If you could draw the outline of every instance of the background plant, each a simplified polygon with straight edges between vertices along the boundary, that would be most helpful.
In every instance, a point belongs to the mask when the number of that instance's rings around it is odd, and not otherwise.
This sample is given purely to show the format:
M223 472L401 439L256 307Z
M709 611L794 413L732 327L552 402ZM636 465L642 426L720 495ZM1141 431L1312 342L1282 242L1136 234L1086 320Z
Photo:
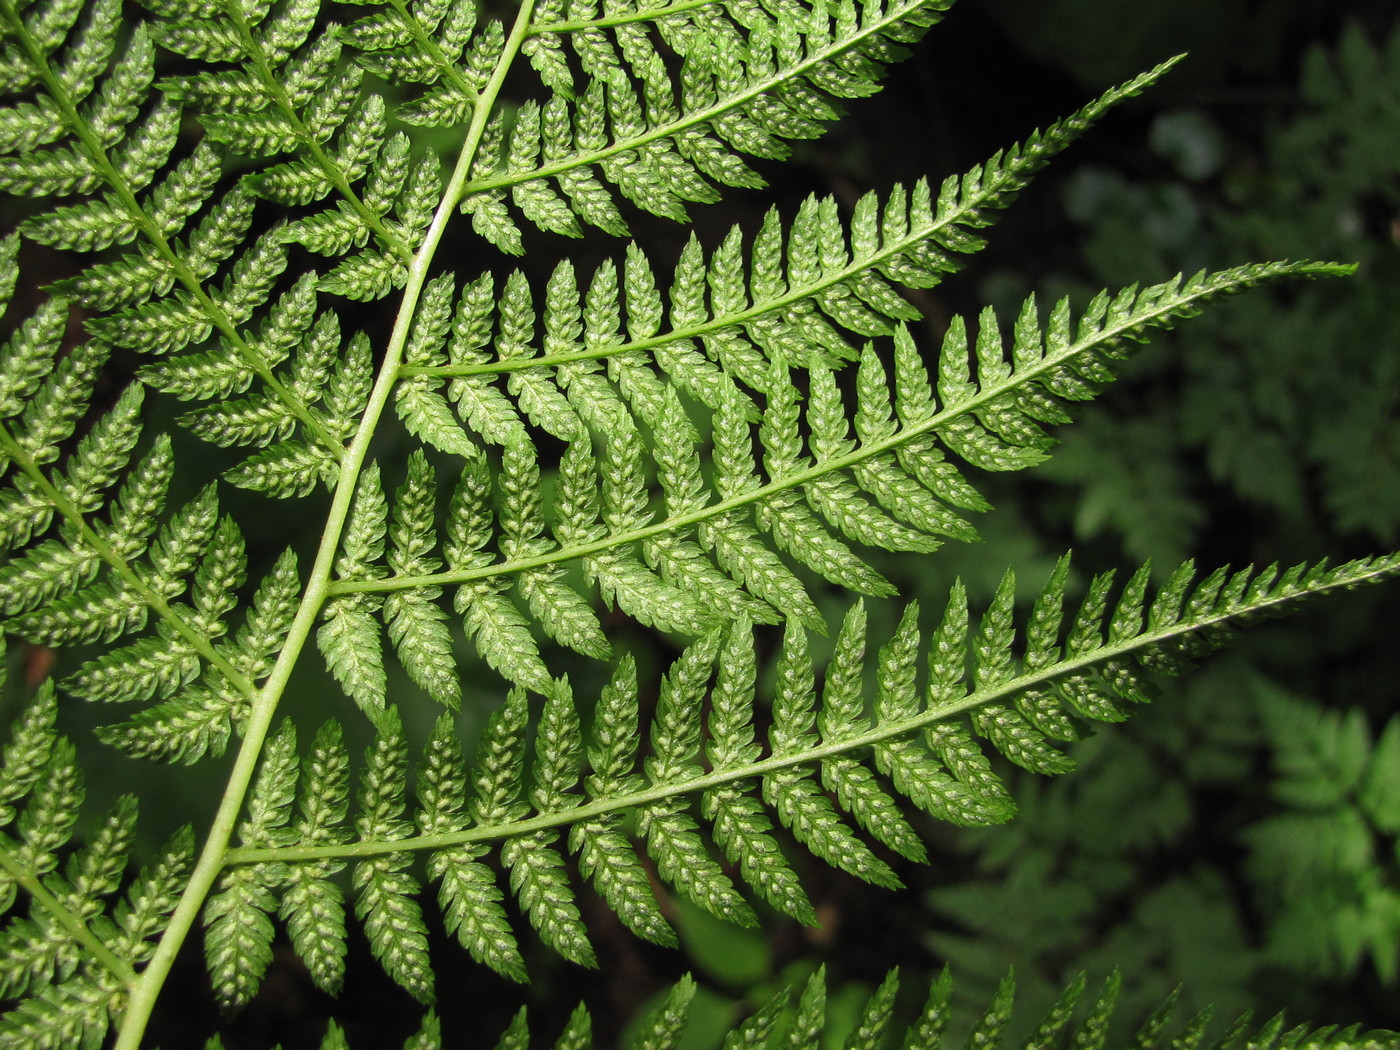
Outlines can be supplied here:
M60 289L84 302L98 339L71 351L43 385L37 380L55 354L62 303L21 329L10 344L16 394L33 398L12 451L17 483L8 508L17 538L55 510L69 530L16 559L7 576L19 633L48 642L121 632L153 613L162 625L153 640L98 655L67 686L81 694L162 701L103 734L136 752L192 758L223 748L231 731L253 739L268 729L267 705L240 682L272 672L261 696L280 695L292 660L271 664L311 636L313 614L330 614L315 628L334 676L379 725L371 746L353 836L395 842L411 829L403 822L401 734L397 718L379 713L387 696L404 696L410 680L451 706L460 690L453 663L472 648L446 630L436 591L391 582L426 576L424 584L467 584L454 595L469 637L495 672L546 698L528 804L548 814L565 802L577 779L563 745L576 736L568 691L551 676L566 667L586 712L607 681L595 666L575 666L529 637L519 610L530 607L555 640L594 657L638 634L618 623L601 632L589 612L593 583L637 620L696 638L682 659L637 648L643 684L671 665L651 742L655 752L639 770L655 786L692 776L698 716L687 712L708 690L708 662L723 654L711 697L704 760L717 771L741 768L755 745L745 725L751 645L744 618L762 621L783 608L813 627L846 621L834 650L789 630L780 664L774 748L801 747L805 659L835 660L825 673L822 731L830 745L859 720L862 616L743 537L755 524L770 540L782 537L789 565L821 571L847 588L881 588L835 540L817 542L815 528L832 528L864 543L928 546L928 534L967 530L878 458L861 465L860 456L885 433L908 462L919 421L932 406L920 394L910 343L879 342L885 368L895 368L896 431L882 431L879 360L867 351L857 376L836 384L828 367L886 325L878 315L911 320L907 307L858 264L841 293L818 296L820 312L756 311L788 285L828 276L844 246L836 247L830 204L798 209L786 233L771 220L749 250L758 256L747 288L738 269L746 242L721 236L682 254L668 303L650 287L658 275L665 292L665 270L630 252L621 279L625 311L613 316L617 277L593 264L465 285L456 304L450 273L429 279L408 248L446 228L430 220L439 175L431 156L384 132L375 92L363 92L356 64L342 62L335 38L315 34L293 55L302 34L311 31L310 11L280 8L255 32L256 13L212 12L212 20L161 33L161 45L194 61L249 59L242 73L202 75L178 64L164 83L165 94L201 117L203 145L184 141L144 202L135 198L172 148L173 108L139 105L152 49L139 29L111 55L120 54L87 109L65 105L106 61L103 18L87 22L86 35L64 44L70 64L11 114L18 148L41 145L33 131L66 122L76 138L38 156L19 156L7 171L10 188L44 194L106 181L113 194L81 207L31 217L23 227L33 239L85 250L134 237L145 247L79 272ZM383 11L347 34L372 74L403 84L394 110L418 122L468 122L468 144L507 137L486 118L489 107L472 107L501 86L505 65L493 57L521 43L546 83L562 93L543 107L515 112L507 156L492 170L492 148L478 149L468 179L467 210L478 233L515 251L537 235L519 227L522 214L532 222L563 232L580 221L616 230L630 208L618 210L609 183L640 206L675 217L687 196L713 196L694 168L722 182L749 181L724 144L774 150L739 118L674 139L656 128L668 119L668 67L628 19L608 33L566 25L558 39L573 39L574 55L561 63L551 33L505 34L465 13ZM240 835L243 853L201 865L206 874L224 869L205 920L212 924L207 951L220 997L240 1004L256 987L273 928L266 918L282 894L281 920L322 985L341 980L333 914L345 883L330 880L345 833L341 774L346 752L333 730L304 723L301 813L292 824L295 743L289 728L273 735ZM330 521L347 524L338 556L332 543L302 553L310 576L270 557L242 628L227 591L244 571L237 520L246 531L277 517L254 504L219 518L209 492L194 492L153 542L170 447L160 439L122 482L123 460L136 442L137 394L125 394L79 446L62 446L103 343L145 352L194 350L141 370L143 382L197 404L180 422L216 444L262 448L215 465L239 485L290 497L339 478ZM703 25L701 14L670 27L669 49L686 59L688 105L736 82L707 50L706 33L760 33L750 51L735 50L759 72L874 23L791 21L792 12L778 11L771 41L760 28L769 24L755 9ZM419 998L429 995L412 867L392 848L356 864L351 888L375 953L398 981ZM956 736L928 738L929 756L902 746L877 752L896 789L946 816L979 821L1001 813L1005 801ZM591 954L546 831L506 840L500 856L529 923L561 952L583 960ZM13 749L11 791L23 794L43 751L51 754L19 832L18 857L45 868L74 805L65 751L42 743L42 701ZM808 914L784 864L764 850L763 819L747 796L709 790L699 816L719 824L719 843L764 898L798 918ZM1028 402L987 404L970 432L956 412L933 428L958 453L984 465L1009 466L1039 458L1031 417L1054 418L1039 394ZM444 882L449 927L458 927L477 956L515 973L519 966L492 910L489 869L440 852L426 873ZM469 814L478 826L520 818L516 753L528 705L522 693L493 716ZM9 1017L26 1039L99 1031L108 991L89 982L91 961ZM460 827L455 798L465 774L450 759L453 730L420 705L407 734L433 741L418 776L418 829ZM42 987L46 968L64 978L84 945L101 949L71 923L61 936L43 908L10 928L18 990ZM48 904L87 914L117 885L127 816L71 863ZM897 637L881 654L879 720L917 711L908 705L904 651L915 644L914 622L871 602L871 638ZM570 819L582 869L612 854L612 899L633 927L665 939L655 913L627 909L628 852L612 828ZM953 221L970 202L1000 206L1017 186L1020 159L978 175L991 180L990 197L970 182L940 205L929 242L944 253L976 248ZM973 604L993 606L982 627L976 686L996 689L1012 639L1010 584ZM403 311L394 334L348 312L320 313L319 297L378 298L407 281L413 324ZM1141 314L1186 311L1189 298L1270 275L1271 270L1225 274L1180 296L1172 286L1118 299L1115 309ZM594 712L590 787L606 804L632 780L618 778L631 763ZM1122 691L1122 679L1065 679L1061 696L1022 698L1044 717L1065 702L1079 715L1113 714L1102 704L1105 684ZM63 15L24 31L10 12L16 84L36 67L36 54L63 43ZM1062 573L1040 603L1026 646L1028 664L1059 659L1053 609L1070 578ZM866 200L854 215L857 264L880 238L861 229L883 209L886 239L899 236L903 203ZM899 283L922 285L947 265L938 250L922 255L912 243L899 264L876 269ZM636 142L640 152L604 157L601 181L565 158L567 148L596 149L610 135ZM851 59L813 70L808 84L857 94L869 67ZM851 466L854 475L812 471L806 501L827 525L774 484L815 456L817 463ZM118 936L140 962L140 879L127 911L114 910L119 933L99 921L97 940ZM887 882L830 824L808 847ZM647 435L656 446L656 479L665 513L690 521L647 532ZM726 535L707 500L736 501L756 482L762 492L753 524L728 521ZM680 887L718 911L749 908L711 875ZM236 186L220 181L211 139L263 173ZM1385 744L1371 767L1363 749L1343 770L1342 798L1384 769ZM409 445L373 417L392 402L408 431L437 451L407 455ZM920 475L932 493L955 502L977 500L948 472ZM669 572L691 584L710 557L707 610L665 582ZM500 590L485 550L526 569L515 589ZM625 711L631 689L622 663L599 710ZM297 277L302 256L288 260L286 244L327 255L317 280ZM1068 635L1071 652L1092 648L1092 598ZM938 375L944 411L967 394L957 366ZM697 471L695 440L714 425L714 478ZM592 583L551 573L550 542L563 545L562 563L581 562ZM786 132L805 131L820 94L797 93L803 113L788 112ZM1016 331L1017 365L1036 360L1028 313ZM1003 372L995 342L978 346L981 381ZM293 222L267 226L276 209L254 203L247 189L292 206ZM950 691L961 676L960 660L933 667L933 686ZM896 850L912 849L897 825L875 821L874 834ZM527 359L585 350L550 377ZM652 845L653 857L669 879L685 881L674 852ZM772 774L764 780L768 804L803 784ZM760 129L771 97L737 90ZM1119 607L1114 637L1130 638L1133 587ZM463 729L473 737L493 699L469 704ZM1084 393L1071 372L1050 370L1054 393ZM402 672L374 654L382 646L378 618L402 661ZM719 322L756 304L740 339ZM840 399L858 403L854 457ZM620 551L609 532L642 542L643 563ZM286 851L296 836L332 851L303 857ZM575 103L564 82L582 71L594 79ZM662 373L617 350L630 345L651 352ZM958 602L944 621L944 645L958 639ZM234 779L251 775L259 745L235 766ZM892 992L877 993L866 1017L874 1025ZM434 480L461 473L450 503ZM758 632L759 655L768 661L778 637ZM333 189L345 200L326 211L312 202ZM1086 351L1113 343L1082 327ZM744 428L754 404L766 409L762 428ZM172 236L187 216L198 216L184 244ZM225 794L224 827L231 826L238 792ZM1208 587L1187 618L1216 606ZM98 587L64 597L101 568ZM194 555L207 543L212 554L191 578ZM180 837L169 848L167 867L189 847ZM710 622L739 624L719 638L706 630ZM906 520L894 525L860 491ZM1375 809L1376 789L1364 788L1357 803ZM537 504L552 508L548 531L539 526ZM188 606L162 611L189 586ZM973 727L996 738L995 724L974 718ZM292 615L294 594L307 581L300 614ZM347 336L361 322L372 330L368 339ZM499 537L492 535L492 502L498 501ZM759 473L746 446L758 437ZM468 426L463 428L442 396L448 394ZM942 610L947 588L925 601ZM203 636L232 635L213 650ZM114 485L115 506L95 495ZM1064 322L1049 322L1052 349ZM608 362L605 374L588 362L594 354ZM955 334L943 361L957 362ZM277 161L277 153L297 147L298 157Z
M1262 535L1305 546L1360 547L1392 533L1394 361L1395 332L1387 308L1396 254L1390 222L1397 185L1393 156L1370 145L1395 128L1396 38L1392 21L1378 16L1364 29L1359 7L1330 44L1309 47L1289 89L1268 93L1256 85L1184 91L1178 108L1154 116L1143 137L1139 176L1125 176L1095 162L1063 175L1067 212L1085 226L1083 271L1100 276L1136 250L1158 255L1158 266L1205 264L1219 252L1280 250L1292 235L1328 239L1372 274L1327 306L1308 290L1277 304L1294 322L1251 342L1260 318L1243 300L1165 339L1162 353L1139 358L1134 395L1091 411L1043 473L1063 488L1036 492L1032 520L1073 535L1077 544L1107 542L1169 561L1187 551L1207 560L1247 557ZM1377 779L1394 775L1393 744L1368 745L1392 731L1384 704L1370 707L1370 729L1352 709L1359 689L1394 680L1390 659L1354 648L1358 621L1293 624L1210 672L1172 715L1172 727L1126 726L1145 746L1112 752L1095 785L1060 783L1045 794L1067 827L1088 827L1118 804L1140 813L1139 833L1118 841L1101 832L1081 855L1045 838L1041 849L1002 841L987 858L1008 887L1050 869L1067 873L1066 887L1106 877L1142 902L1116 906L1079 899L1146 958L1160 960L1159 980L1144 980L1144 999L1177 982L1174 973L1217 967L1212 989L1240 1004L1279 995L1298 1003L1319 999L1383 1004L1393 999L1398 943L1393 880L1385 876L1395 846L1387 815L1367 812L1353 791L1370 762ZM1047 913L1026 923L1043 930L993 954L1001 966L1011 950L1021 971L1059 953L1051 944L1066 918ZM1174 893L1213 926L1213 938L1186 940L1159 919ZM979 894L989 915L1008 905L993 880L952 892L964 925ZM1274 805L1219 790L1262 769L1275 771ZM1147 891L1109 859L1143 855L1155 856L1163 877ZM1008 266L994 276L988 291L1025 282L1026 273ZM1144 790L1169 769L1185 794ZM1340 332L1359 357L1317 352ZM1358 826L1373 829L1342 849L1337 837ZM1370 622L1393 615L1384 601L1361 615ZM1048 279L1057 288L1083 279L1068 269ZM1280 846L1287 835L1288 854L1259 852L1262 841ZM1339 494L1355 485L1375 485L1375 495ZM1356 405L1355 412L1321 408L1327 401ZM1053 962L1046 980L1064 975L1064 962ZM1227 371L1239 379L1224 390L1218 378ZM1337 743L1350 716L1350 744Z

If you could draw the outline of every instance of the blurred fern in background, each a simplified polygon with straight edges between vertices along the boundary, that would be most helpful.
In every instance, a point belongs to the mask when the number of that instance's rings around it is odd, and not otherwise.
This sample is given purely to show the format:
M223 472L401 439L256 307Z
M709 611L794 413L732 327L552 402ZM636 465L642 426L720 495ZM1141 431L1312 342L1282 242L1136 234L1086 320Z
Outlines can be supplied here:
M1364 549L1400 536L1400 156L1400 21L1377 17L1370 31L1351 21L1334 41L1310 45L1292 90L1206 87L1152 118L1136 169L1108 159L1064 173L1062 199L1083 255L1050 273L1003 267L983 283L986 295L1010 299L1035 285L1050 294L1086 289L1135 258L1156 275L1242 254L1295 253L1308 243L1361 263L1357 279L1337 291L1297 287L1232 304L1167 337L1133 364L1131 396L1089 409L1039 476L1054 484L996 493L1038 527L998 537L1011 549L1034 551L1047 525L1089 549L1106 546L1169 565L1183 556L1247 559L1272 543L1316 550ZM1388 1015L1400 994L1400 722L1384 713L1400 692L1398 647L1368 652L1354 644L1363 624L1397 624L1394 601L1370 594L1341 616L1287 623L1211 668L1187 687L1183 700L1077 752L1094 778L1019 784L1028 818L1014 835L959 835L971 870L928 893L944 922L928 936L931 947L991 988L1009 961L1049 1001L1055 984L1088 958L1103 973L1133 957L1127 989L1144 1006L1180 982L1188 1002L1241 1006L1280 995L1294 1003L1366 1002ZM1363 695L1376 698L1368 714L1352 707ZM1249 800L1231 787L1256 785Z

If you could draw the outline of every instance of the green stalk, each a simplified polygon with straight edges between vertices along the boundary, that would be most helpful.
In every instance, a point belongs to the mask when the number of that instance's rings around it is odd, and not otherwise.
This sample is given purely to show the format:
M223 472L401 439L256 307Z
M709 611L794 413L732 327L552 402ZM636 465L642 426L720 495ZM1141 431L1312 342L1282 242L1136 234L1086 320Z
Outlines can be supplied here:
M354 439L346 450L315 561L300 604L276 664L253 703L241 745L215 817L188 884L152 958L132 992L114 1050L137 1050L157 999L176 958L227 861L231 838L255 773L280 700L329 593L333 565L370 444L392 392L427 273L468 178L493 105L526 36L535 0L523 0L504 48L473 117L455 167L426 235L411 264L389 345Z

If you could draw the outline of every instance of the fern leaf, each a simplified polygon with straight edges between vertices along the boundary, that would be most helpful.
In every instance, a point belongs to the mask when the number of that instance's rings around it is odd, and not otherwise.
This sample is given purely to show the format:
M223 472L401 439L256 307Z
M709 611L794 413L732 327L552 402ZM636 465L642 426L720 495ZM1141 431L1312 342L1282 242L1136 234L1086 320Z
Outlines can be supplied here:
M192 867L194 850L193 834L188 827L174 834L158 858L143 868L115 910L114 919L121 932L113 946L114 954L135 964L146 962L155 950L154 938L160 934L178 904Z
M803 454L797 380L780 355L762 381L769 408L758 436L766 454L764 471L754 462L746 396L729 382L706 390L714 406L715 476L707 491L683 435L689 424L675 409L641 396L631 406L567 362L564 403L575 397L577 410L529 408L537 424L573 435L581 419L599 433L605 455L596 463L583 442L573 441L561 461L556 553L537 545L532 525L529 552L504 529L502 569L517 558L537 580L536 557L565 560L574 548L604 597L649 626L696 635L708 628L707 609L663 583L690 568L714 612L730 615L743 609L762 622L765 607L786 610L814 630L822 623L804 586L771 546L842 586L880 596L890 589L848 543L928 550L944 537L971 539L976 534L959 509L985 505L950 464L947 453L984 469L1018 469L1043 460L1048 442L1042 426L1064 418L1059 402L1093 396L1123 352L1124 343L1196 311L1201 303L1275 277L1337 273L1329 265L1303 263L1241 268L1097 297L1076 326L1063 303L1042 323L1028 300L1008 348L993 318L985 315L974 338L960 320L949 327L936 380L913 357L908 332L896 327L894 382L871 350L857 356L853 436L835 372L824 365L808 371L807 454ZM461 560L421 582L471 580L471 599L457 598L470 626L494 652L492 662L513 680L542 689L544 672L519 665L512 653L534 654L513 607L500 600L501 580L488 584L484 556L492 540L484 517L472 541L473 564ZM570 356L591 325L615 328L614 321L589 320L601 304L580 300L570 269L560 268L551 280L544 318L545 344ZM655 344L663 310L644 261L633 252L627 266L634 346ZM685 524L653 526L642 488L637 418L650 415L663 491ZM814 206L792 231L790 280L806 280L825 243L843 237ZM528 294L514 277L508 285L499 325L504 355L514 361L534 335ZM479 345L486 333L480 285L462 300L462 345ZM683 255L671 303L683 324L701 308L691 302L694 265ZM506 447L506 475L534 457L514 438ZM646 537L641 550L662 581L631 557L632 536ZM409 375L454 374L458 367L423 365ZM538 510L519 511L514 495L504 505L516 517L534 519ZM538 502L529 479L506 485ZM528 372L507 370L512 385ZM926 196L915 207L934 213ZM726 291L719 302L742 298Z
M613 821L595 821L576 824L570 834L569 846L577 855L581 873L592 880L597 892L627 927L640 937L662 946L675 947L678 943L676 934L665 918L652 891L647 873L639 861L631 844Z
M356 918L365 923L372 950L391 977L419 1001L432 1002L434 995L427 959L427 940L420 907L413 899L419 888L417 880L403 869L406 863L381 858L357 864L355 871Z
M0 189L32 199L14 235L0 241L0 303L11 303L22 237L64 257L30 316L11 318L0 354L0 615L11 633L39 647L86 646L61 689L132 712L95 735L131 755L190 762L238 743L219 812L200 844L182 830L133 874L134 800L86 820L77 748L58 736L53 686L44 685L16 727L0 768L0 1045L50 1047L139 1044L154 1000L202 912L207 968L220 1005L236 1010L258 994L280 926L322 990L345 985L349 904L384 972L424 1004L435 997L423 879L435 890L446 927L478 961L517 981L526 977L514 919L565 959L597 965L571 865L640 937L673 945L670 893L738 924L755 924L757 900L803 923L817 918L797 873L810 856L881 886L899 882L879 850L925 859L905 807L959 824L996 824L1014 810L994 755L1046 775L1073 765L1060 746L1144 703L1146 672L1178 671L1225 642L1234 625L1400 571L1395 555L1329 569L1180 571L1152 595L1147 574L1096 577L1073 608L1065 558L1023 621L1011 573L975 618L960 584L927 641L917 604L906 605L891 636L868 640L865 601L850 604L820 669L808 639L835 626L829 585L871 600L894 596L883 551L928 553L950 539L970 541L986 502L962 471L1026 469L1049 456L1055 428L1112 380L1133 342L1261 281L1346 272L1321 262L1256 265L1098 294L1082 312L1027 300L1009 329L992 312L948 322L937 353L919 351L913 290L933 287L983 245L980 234L1047 161L1111 108L1165 74L1169 61L962 175L845 201L813 197L709 248L691 236L668 270L635 244L588 273L565 260L540 284L522 271L470 278L448 267L458 226L510 255L592 229L625 238L633 210L682 222L728 187L761 187L752 159L779 159L880 83L885 65L941 18L952 0L524 2L507 25L468 0L374 0L336 25L318 0L149 0L138 18L115 0L0 1ZM288 550L249 588L250 553L212 474L263 499L325 498L320 545L303 573ZM301 756L293 722L272 728L313 634L329 672L372 725L355 792L342 728L329 722ZM678 653L660 675L622 655L594 703L554 670L554 645L611 660L620 617L671 636ZM827 1043L825 974L816 973L794 1006L777 996L734 1025L725 1046ZM1119 989L1115 980L1080 1015L1083 981L1071 985L1025 1046L1100 1046ZM474 658L508 689L482 730L471 766L459 751L464 666ZM443 707L416 773L386 659L384 640L407 677ZM1352 787L1373 826L1393 830L1392 733ZM846 1045L875 1050L897 1034L894 974L870 996ZM675 1046L695 984L683 980L639 1030L638 1046ZM976 1047L1002 1042L1014 995L1009 978L971 1031ZM906 1040L938 1045L952 992L942 979ZM1275 1024L1252 1038L1261 1046L1343 1046L1355 1033L1289 1034ZM135 353L138 383L108 392L105 364ZM557 1037L560 1050L586 1046L592 1023L580 1008ZM219 451L176 461L171 422ZM396 303L343 332L344 301ZM407 1047L442 1045L432 1012ZM501 1039L503 1049L529 1042L523 1011ZM387 412L414 446L396 457ZM1166 1010L1138 1040L1159 1046ZM1197 1045L1203 1018L1175 1040ZM351 1041L333 1024L326 1050Z
M374 715L385 709L386 684L379 624L364 599L344 599L328 606L327 619L317 633L317 643L326 658L328 667L349 696L369 714Z
M365 925L373 951L389 975L419 1001L431 1002L434 994L427 954L426 931L420 907L414 899L420 885L406 869L410 858L400 853L372 857L355 864L353 877L356 894L355 914ZM387 840L404 837L410 829L402 819L407 753L398 716L391 708L380 718L382 732L375 746L368 751L361 786L362 814L356 826L363 839Z
M440 882L439 897L448 927L475 958L516 981L525 981L524 964L500 901L503 896L489 868L478 860L485 851L482 847L462 846L434 852L429 862L429 873ZM418 824L426 834L450 833L465 828L465 776L459 745L455 742L452 722L445 717L440 718L428 747L419 792L422 809Z
M210 897L206 910L206 953L220 1002L228 1008L245 1005L256 991L272 958L273 916L278 908L271 888L284 880L284 869L279 865L266 865L229 873L217 894ZM240 828L240 840L250 846L273 846L289 842L288 828L297 782L296 731L289 721L272 740L252 794L248 814Z
M854 97L873 92L883 67L879 59L892 40L914 39L940 18L944 3L895 4L862 20L812 20L806 28L805 48L774 53L754 38L754 50L743 45L751 27L719 10L709 19L689 21L685 32L669 32L667 42L680 51L687 102L698 96L708 103L695 111L678 104L677 91L648 35L635 23L618 27L622 59L606 31L591 27L560 35L572 45L584 70L597 79L576 97L556 57L559 42L547 34L531 43L532 58L557 93L543 106L523 109L500 155L484 150L489 164L477 164L461 202L479 232L505 251L518 250L518 230L502 201L506 191L523 216L542 229L578 236L577 219L617 231L621 221L598 177L598 172L624 197L651 213L686 222L685 202L716 200L712 179L731 185L761 184L738 155L785 156L784 138L814 138L822 129L819 121L838 112L825 96ZM792 83L789 93L768 90L782 82ZM639 98L631 76L644 90Z
M34 994L60 983L79 963L84 945L74 934L73 919L100 914L106 903L101 899L114 893L124 871L135 828L136 808L135 799L127 795L98 826L87 845L70 855L61 876L52 873L44 881L51 908L35 907L31 919L14 918L4 930L5 968L0 977L5 996L12 999Z
M706 792L703 813L712 822L717 843L731 861L738 864L743 881L754 888L755 892L778 910L807 925L816 925L816 914L804 891L799 886L795 872L783 857L776 841L771 835L771 824L762 814L758 801L733 791Z
M621 919L638 936L663 945L676 945L676 934L662 915L647 875L629 841L612 819L576 823L570 833L570 846L578 855L578 866ZM626 791L637 783L632 771L636 760L637 691L636 668L630 658L623 658L596 707L587 761L594 771L588 778L588 794L603 798Z
M235 702L251 688L248 676L265 672L264 656L252 663L215 641L227 632L234 594L244 580L245 556L238 530L220 512L209 489L157 527L174 470L169 441L162 437L133 468L126 466L139 435L140 394L133 388L96 424L57 473L43 482L51 513L65 518L72 537L64 548L49 539L6 565L12 628L33 638L90 637L116 638L141 628L154 616L156 632L88 662L70 681L71 687L94 699L143 701L168 697L206 673L212 673ZM39 426L27 436L51 441L66 431L66 377L56 369L33 395L50 416L29 417ZM85 517L100 506L99 493L125 468L128 475L109 505L109 521L100 524ZM39 446L30 451L17 443L10 446L36 473L51 456Z
M55 693L51 684L45 684L27 707L21 720L15 724L3 752L3 762L0 766L0 798L3 802L0 817L8 825L15 817L15 803L24 798L37 780L48 761L56 739L55 722L57 710Z
M486 851L482 848L460 847L436 853L429 867L430 874L440 882L439 894L448 931L454 934L473 957L500 973L519 982L526 981L525 967L501 902L504 895L496 884L494 873L477 859Z
M461 456L474 456L480 454L480 447L457 421L446 398L431 388L427 380L419 378L400 384L396 396L396 409L408 430L429 445L442 451Z
M291 865L280 911L292 942L318 986L331 994L339 990L343 981L346 933L344 898L339 887L328 878L344 868L340 862L323 862ZM297 841L321 844L340 843L346 837L339 825L346 818L348 795L348 758L342 744L338 724L331 722L322 727L316 738L311 756L303 762L301 795L295 833Z
M64 983L62 987L47 990L43 995L29 998L0 1018L0 1037L13 1045L38 1050L59 1050L64 1047L99 1047L109 1028L109 1011L115 1006L120 994L117 990L92 977L78 977Z
M566 958L581 965L592 967L597 965L570 888L564 875L562 858L554 847L557 836L537 832L533 836L509 839L502 846L502 860L510 868L512 889L530 920L544 941Z
M1309 596L1395 575L1400 561L1392 557L1283 573L1217 572L1192 585L1188 573L1177 573L1149 604L1143 575L1136 573L1114 603L1108 577L1093 584L1074 618L1061 617L1069 563L1061 560L1022 631L1016 627L1009 574L974 632L960 587L928 644L921 644L914 607L873 660L877 699L866 709L865 612L857 603L840 629L819 705L802 631L791 626L779 662L773 724L766 753L751 728L757 676L752 633L741 626L724 636L714 631L686 649L663 680L650 730L652 754L641 760L633 738L637 715L635 673L625 663L599 703L585 766L574 744L579 732L570 693L562 683L549 684L532 762L526 750L527 700L518 689L492 717L477 762L473 825L464 820L464 774L446 721L439 721L421 789L425 813L419 822L451 924L476 955L516 977L518 961L484 856L495 842L526 914L548 944L579 962L592 958L562 862L555 825L569 825L568 845L606 900L644 937L670 939L617 818L635 806L641 846L663 880L697 904L734 922L753 922L752 909L711 854L707 838L736 865L739 882L779 909L809 922L813 912L772 829L780 824L813 855L879 884L896 881L860 834L917 860L923 849L898 810L897 797L955 824L1000 822L1011 814L1010 798L988 760L988 748L1039 772L1061 772L1065 766L1038 723L1118 720L1141 697L1130 664L1178 663L1224 643L1229 624L1285 608ZM367 774L385 783L365 796L358 853L383 869L369 899L388 913L405 907L409 875L401 867L414 839L400 819L401 763L398 721L390 717ZM239 864L336 858L337 846L247 849L235 853ZM411 918L397 967L416 966L419 918ZM1024 694L1034 695L1038 722L1016 713ZM576 814L575 786L582 780L592 801ZM812 772L818 767L836 806L819 792ZM393 947L384 933L380 953Z
M276 910L276 900L261 883L260 874L254 869L242 869L232 873L222 881L220 891L211 897L205 911L207 963L220 1003L229 1008L245 1005L256 991L272 958L273 925L269 915Z
M0 819L10 827L0 839L0 898L9 914L0 935L0 984L7 998L7 1011L0 1019L0 1038L17 1046L100 1045L127 983L134 978L132 966L148 956L147 940L176 904L176 883L189 868L189 834L177 835L159 864L140 873L121 901L113 900L126 879L127 857L135 837L136 801L128 795L108 815L95 823L84 844L74 849L69 842L83 799L83 784L71 744L54 733L52 687L45 686L15 728L0 768ZM19 884L32 898L27 916L9 910Z
M742 926L756 926L757 919L751 907L736 890L731 880L707 852L694 820L677 808L655 805L642 811L639 830L645 835L649 854L653 857L659 874L692 901L718 917Z
M337 446L304 404L293 397L240 329L266 303L287 260L276 235L248 241L253 199L237 187L214 200L219 158L202 142L187 156L171 161L180 126L179 109L165 102L148 110L142 105L155 69L151 33L140 27L115 55L117 8L106 4L103 15L76 33L66 58L71 74L59 75L51 64L67 30L51 37L16 16L12 29L27 45L32 80L43 83L44 104L64 114L62 135L69 144L19 157L0 158L0 169L14 189L50 195L107 184L102 198L31 218L24 232L47 243L82 253L137 239L134 249L113 261L89 266L62 284L84 305L108 314L90 319L89 328L115 344L168 355L217 331L228 356L259 377L270 393L324 451L334 456ZM231 42L214 45L207 31L187 29L158 35L163 43L201 39L219 53ZM226 274L221 287L214 283L220 270ZM80 105L95 86L89 105Z

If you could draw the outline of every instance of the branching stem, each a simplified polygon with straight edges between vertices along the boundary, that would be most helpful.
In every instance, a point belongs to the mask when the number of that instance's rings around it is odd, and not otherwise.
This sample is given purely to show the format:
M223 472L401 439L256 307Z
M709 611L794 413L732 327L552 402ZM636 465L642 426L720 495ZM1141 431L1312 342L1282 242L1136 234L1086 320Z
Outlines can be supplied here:
M714 0L682 0L663 6L620 12L594 19L562 20L557 22L536 24L529 31L531 36L557 33L561 34L589 29L606 29L625 24L659 20L666 17L710 6Z

